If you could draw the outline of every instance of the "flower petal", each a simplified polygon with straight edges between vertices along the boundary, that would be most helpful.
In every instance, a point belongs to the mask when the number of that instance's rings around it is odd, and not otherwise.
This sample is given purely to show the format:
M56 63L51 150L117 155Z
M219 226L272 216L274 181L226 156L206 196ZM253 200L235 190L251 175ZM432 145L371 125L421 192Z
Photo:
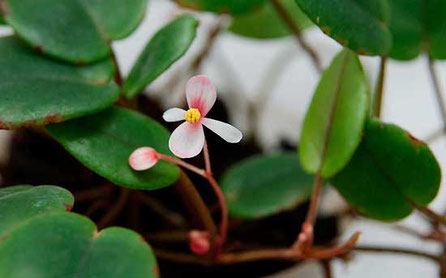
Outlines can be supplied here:
M171 108L164 112L163 117L163 119L167 122L175 122L183 120L185 120L185 115L186 111L182 109L178 108Z
M172 152L177 156L181 158L190 158L196 156L200 153L203 148L204 144L204 133L202 125L200 123L192 124L188 122L183 122L178 128L174 130L169 140L169 147Z
M159 159L158 154L155 149L148 147L142 147L137 149L130 155L129 159L129 163L132 168L137 171L141 171L146 170L153 167L158 161Z
M230 143L239 143L243 136L241 132L236 128L229 124L219 121L213 119L205 118L202 120L202 124L221 137L225 140Z
M216 100L216 90L214 86L208 78L204 75L199 75L191 78L188 82L186 86L186 97L189 108L198 108L203 118L207 114L214 104Z

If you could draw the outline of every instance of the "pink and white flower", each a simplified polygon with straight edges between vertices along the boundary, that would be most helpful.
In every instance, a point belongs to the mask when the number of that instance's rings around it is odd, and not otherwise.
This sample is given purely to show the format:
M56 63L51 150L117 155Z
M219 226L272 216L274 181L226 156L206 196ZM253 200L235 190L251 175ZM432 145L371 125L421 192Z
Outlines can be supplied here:
M181 158L190 158L198 155L203 150L205 139L204 134L203 125L230 143L238 143L242 138L242 133L236 128L226 123L205 117L213 106L216 100L216 89L207 77L203 75L198 75L190 79L187 84L185 90L187 102L189 108L187 111L179 108L172 108L164 112L163 119L168 122L175 122L185 120L185 122L175 129L170 138L169 143L170 150L177 156Z

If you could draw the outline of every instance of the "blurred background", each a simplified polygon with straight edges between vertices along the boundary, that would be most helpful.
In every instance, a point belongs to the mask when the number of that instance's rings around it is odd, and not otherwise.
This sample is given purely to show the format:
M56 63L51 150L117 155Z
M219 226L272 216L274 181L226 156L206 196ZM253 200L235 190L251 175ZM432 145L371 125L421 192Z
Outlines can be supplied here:
M222 30L217 36L205 58L198 66L199 72L208 75L218 89L220 95L228 104L233 124L238 127L246 134L258 134L262 148L267 152L276 151L282 139L292 144L297 144L304 115L318 81L319 76L307 54L300 48L293 37L271 40L248 39ZM398 124L420 139L427 139L444 170L446 165L446 141L444 136L439 134L442 124L428 70L427 57L421 57L411 62L401 62L389 61L382 114L385 121ZM356 254L347 264L338 259L333 261L334 277L437 277L438 271L435 263L415 257L387 254L362 254ZM227 25L228 18L202 13L194 13L201 21L197 38L188 53L147 89L147 93L161 100L166 107L182 102L184 84L192 74L190 69L202 53L219 24ZM192 13L178 8L173 2L166 0L150 0L147 15L137 31L130 38L113 44L122 72L126 75L146 43L156 30L180 13ZM343 220L341 236L346 239L357 230L362 232L360 244L405 247L434 252L439 252L441 247L400 232L388 225L360 218ZM304 38L320 56L325 68L332 58L342 47L314 26L304 31ZM273 277L323 277L319 263L308 262ZM346 209L345 205L333 188L324 193L321 214L331 215ZM379 58L362 58L363 65L370 80L370 88L373 89L379 65ZM428 231L428 225L416 213L401 222L406 226L422 231ZM8 160L11 131L1 131L0 158L3 163ZM442 190L432 205L433 210L446 211L446 191L443 180ZM252 102L258 103L259 110L257 119L253 125L249 107ZM446 65L440 61L437 65L444 88L446 88ZM0 34L5 35L12 32L8 27L0 27Z

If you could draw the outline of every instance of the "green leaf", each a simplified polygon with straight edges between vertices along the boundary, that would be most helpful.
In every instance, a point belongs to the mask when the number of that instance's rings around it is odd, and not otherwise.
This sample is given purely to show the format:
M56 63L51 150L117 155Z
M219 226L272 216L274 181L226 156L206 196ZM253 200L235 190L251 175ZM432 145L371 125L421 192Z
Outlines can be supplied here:
M111 60L83 67L53 61L35 53L15 37L2 37L0 43L0 129L12 129L58 122L96 112L102 110L111 105L119 98L119 89L110 79L114 72Z
M276 11L270 1L266 1L261 7L247 14L235 16L229 30L234 33L245 37L263 39L271 39L285 37L292 34L290 30ZM295 24L302 30L312 25L311 21L306 16L299 8L293 0L280 0L280 2L287 10L291 14Z
M211 1L207 0L174 0L181 6L192 9L197 10L204 11L208 11L218 13L228 13L236 15L237 14L242 14L250 11L259 6L267 0L215 0Z
M132 170L128 164L129 155L136 149L143 146L149 146L154 148L160 153L171 155L168 146L169 132L157 122L143 115L126 109L113 107L101 113L60 124L52 125L47 127L48 132L58 141L75 157L82 163L98 174L117 184L131 188L152 190L167 186L175 182L180 174L177 167L165 161L159 161L156 166L146 171L139 172Z
M40 49L45 53L61 59L77 63L86 63L99 60L108 56L110 52L109 41L123 38L129 35L138 25L144 14L147 0L125 0L125 6L121 0L4 0L3 8L6 22L13 27L17 34L35 47Z
M355 51L360 54L369 55L385 55L390 51L392 38L387 26L389 15L389 9L387 0L295 0L298 4L311 20L320 27L322 31L343 45Z
M313 184L313 177L305 173L302 169L298 157L293 153L291 154L280 154L254 157L243 161L234 166L223 176L222 183L222 188L226 197L229 211L233 216L244 218L250 218L265 217L292 207L305 200L311 195Z
M68 278L91 278L98 277L119 278L123 277L134 278L141 278L158 277L157 263L151 249L137 233L123 228L108 228L98 233L95 226L87 217L72 213L64 212L45 215L37 216L27 221L10 233L7 238L0 242L0 277L17 278L23 277L30 278L57 278L61 277Z
M351 158L360 142L362 132L367 113L369 98L369 94L366 77L356 54L350 50L346 49L335 57L330 66L323 74L312 100L304 121L299 147L300 158L302 165L309 173L316 174L319 170L322 177L331 177L343 168Z
M54 186L36 186L22 185L3 188L0 189L0 239L5 238L10 231L32 218L38 215L51 212L58 211L70 210L73 205L74 199L70 192L62 188ZM4 278L8 276L0 276Z
M351 161L342 171L332 178L331 182L344 197L350 205L356 208L365 215L372 218L385 221L393 221L401 219L409 215L412 210L411 202L419 206L425 206L433 200L438 192L441 179L441 171L437 161L427 145L419 141L397 126L383 123L377 120L369 119L366 125L364 138Z
M155 35L149 42L137 61L124 84L123 89L128 98L134 97L153 81L162 73L167 70L170 66L184 55L192 43L196 35L196 29L198 25L197 19L191 16L181 16L158 31Z
M389 28L393 36L393 45L389 56L395 59L402 60L410 60L416 58L419 54L421 50L423 28L423 24L420 17L421 1L419 0L389 0L391 15Z
M425 51L437 59L446 59L446 19L444 15L446 8L446 2L441 0L431 0L427 1L421 0L390 0L391 16L390 27L393 37L393 47L390 53L390 57L399 60L410 60L415 58L419 55L421 51Z
M430 47L429 52L432 57L436 59L446 59L446 19L445 15L446 7L446 2L442 0L430 0L421 2L426 5L425 9L426 11L424 19L426 20L426 31L428 38L428 44Z

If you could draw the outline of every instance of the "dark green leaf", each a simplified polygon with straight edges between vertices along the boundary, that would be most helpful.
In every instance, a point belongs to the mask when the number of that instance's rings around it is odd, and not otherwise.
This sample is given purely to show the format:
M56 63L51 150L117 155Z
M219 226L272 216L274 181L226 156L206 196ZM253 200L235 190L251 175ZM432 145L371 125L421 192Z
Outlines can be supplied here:
M434 156L426 144L414 138L409 134L397 126L383 123L377 120L372 119L367 122L363 140L349 164L330 181L337 188L351 206L355 207L366 216L380 220L391 221L402 219L412 212L412 202L418 206L425 206L433 200L438 192L441 179L441 170Z
M52 56L69 61L79 63L85 63L99 60L106 57L110 52L109 41L126 37L137 27L144 13L147 0L126 0L124 5L122 0L1 0L4 1L3 7L6 22L23 38L35 47Z
M38 215L49 212L69 210L72 208L74 200L70 192L62 188L54 186L35 186L23 185L1 188L0 192L0 238L5 238L10 231L32 218ZM0 276L1 277L8 277L6 276Z
M184 55L192 43L196 35L196 29L198 25L198 20L191 16L182 16L167 25L157 32L147 45L135 64L124 85L123 89L128 98L134 97L139 93L162 73L166 70L176 61Z
M367 113L369 99L369 95L366 78L357 55L351 51L346 49L337 55L330 66L323 74L315 93L304 121L299 147L302 166L313 175L319 171L324 178L332 176L342 169L348 162L359 144Z
M427 1L422 1L423 4L428 5L425 8L426 12L423 17L426 21L426 31L428 38L429 52L432 57L436 59L446 59L446 2L442 0L431 0Z
M284 23L282 18L277 13L270 1L266 1L259 9L256 9L248 14L236 16L234 18L231 26L229 30L234 33L247 37L252 38L266 39L279 38L291 35L291 32L288 26ZM311 21L306 16L299 8L296 4L294 0L280 0L281 3L292 16L295 24L302 30L312 25Z
M360 54L371 55L384 55L388 53L391 47L391 35L386 25L388 21L389 8L387 0L295 0L312 21L320 27L322 31L343 45L350 48Z
M290 208L307 199L311 193L313 184L313 177L305 173L301 168L298 157L294 154L279 154L267 156L261 156L248 159L239 163L226 172L222 180L222 187L227 200L229 212L234 216L244 218L252 218L268 216L282 210Z
M389 57L400 60L410 60L415 58L419 55L421 51L426 51L432 55L435 59L446 59L446 19L444 11L446 10L446 2L442 0L390 0L391 13L390 28L393 35L393 47Z
M167 186L175 182L179 175L178 168L164 161L160 161L150 170L139 172L132 170L128 164L129 155L136 149L143 146L149 146L155 148L158 152L171 155L168 146L169 132L154 120L135 112L126 109L114 107L95 115L78 119L60 124L52 125L47 127L48 132L68 150L78 160L98 174L117 184L132 188L151 190Z
M58 122L103 110L114 103L119 97L119 89L110 79L113 74L113 66L110 60L84 67L61 63L48 59L34 52L15 37L2 37L0 43L0 128L9 129Z
M421 50L423 28L423 24L420 17L421 1L425 0L389 0L391 15L389 28L393 36L393 46L389 56L395 59L402 60L409 60L418 56Z
M83 216L72 213L63 212L37 216L27 221L10 233L7 238L0 242L0 277L17 278L23 277L30 278L79 278L93 278L97 277L118 278L143 278L158 277L156 261L151 249L139 235L132 231L121 228L108 228L98 233L93 222Z
M218 13L223 13L240 14L248 12L261 5L266 0L215 0L211 1L207 0L175 0L179 5L188 8L196 10L207 11Z

